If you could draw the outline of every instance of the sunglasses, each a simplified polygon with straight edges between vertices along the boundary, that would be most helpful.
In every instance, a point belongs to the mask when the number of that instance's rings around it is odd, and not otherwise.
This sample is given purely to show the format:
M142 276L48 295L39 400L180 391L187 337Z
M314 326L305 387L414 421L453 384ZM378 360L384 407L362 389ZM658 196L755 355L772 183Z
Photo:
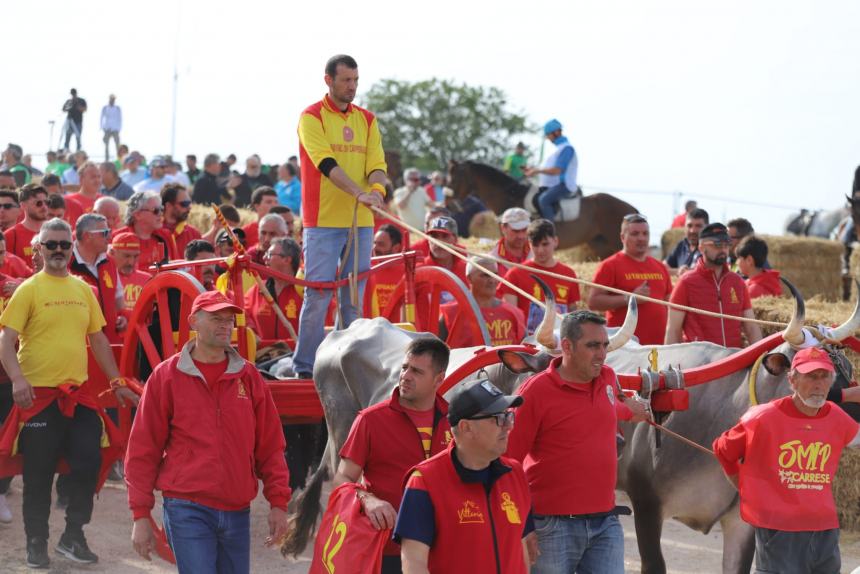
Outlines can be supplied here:
M513 424L515 419L515 411L506 411L504 412L471 417L466 420L480 420L494 418L497 426L502 427Z
M190 200L186 200L184 201L180 201L174 202L178 205L184 208L188 208L192 205L192 201Z
M141 210L152 213L157 216L157 215L161 215L163 212L163 208L161 207L157 207L152 209L147 209Z
M37 207L42 207L46 205L47 205L47 201L43 200L36 200L33 204Z
M636 223L643 222L648 222L647 217L641 214L637 213L632 213L624 216L623 221Z
M17 204L13 203L0 203L0 209L10 210L19 207Z
M109 229L100 229L98 230L87 230L87 233L101 235L102 238L107 239L112 231Z
M50 251L55 251L59 248L64 251L68 250L72 248L72 241L62 240L58 241L54 240L47 241L39 242Z

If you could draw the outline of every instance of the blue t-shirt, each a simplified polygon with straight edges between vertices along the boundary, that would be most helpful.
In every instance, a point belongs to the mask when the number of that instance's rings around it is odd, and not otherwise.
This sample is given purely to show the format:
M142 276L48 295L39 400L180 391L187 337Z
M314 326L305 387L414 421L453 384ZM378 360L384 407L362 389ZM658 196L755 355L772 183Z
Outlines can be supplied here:
M298 217L301 213L301 183L296 176L288 183L279 180L274 187L280 204L289 208Z

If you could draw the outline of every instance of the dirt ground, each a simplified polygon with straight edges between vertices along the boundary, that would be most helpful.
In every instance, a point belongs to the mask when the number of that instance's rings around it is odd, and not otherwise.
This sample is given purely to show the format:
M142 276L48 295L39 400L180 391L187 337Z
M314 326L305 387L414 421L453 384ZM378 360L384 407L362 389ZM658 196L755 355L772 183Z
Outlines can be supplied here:
M85 566L77 565L51 551L52 564L50 572L59 573L80 572L101 572L113 574L170 573L175 572L175 568L157 558L148 563L135 554L130 542L131 521L126 502L125 486L118 483L107 483L96 502L93 520L86 530L90 548L100 556L99 564ZM717 528L708 535L697 533L674 521L670 521L664 526L663 547L670 573L682 574L719 573L721 565L721 536ZM310 549L296 561L282 559L279 552L264 547L267 506L260 495L252 507L252 573L304 574L309 570ZM16 478L8 498L14 514L14 523L0 526L0 572L7 574L33 572L25 564L25 544L21 514L21 480ZM842 544L843 572L851 572L860 567L860 534L843 533ZM627 572L639 572L639 563L632 517L622 517L625 534L625 563ZM53 510L51 518L51 538L48 548L53 548L64 524L62 511ZM619 493L619 503L625 503L625 497Z

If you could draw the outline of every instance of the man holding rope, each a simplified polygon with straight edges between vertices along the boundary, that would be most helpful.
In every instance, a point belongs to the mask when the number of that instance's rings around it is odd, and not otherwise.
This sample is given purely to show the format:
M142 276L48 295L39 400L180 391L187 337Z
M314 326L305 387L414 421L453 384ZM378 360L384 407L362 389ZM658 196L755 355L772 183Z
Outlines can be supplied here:
M372 113L351 103L357 91L358 73L356 60L347 55L336 55L329 59L325 68L325 82L329 90L322 100L310 106L302 113L298 127L301 161L303 239L306 281L329 282L352 273L361 273L369 269L373 230L373 214L367 206L382 208L385 194L386 166L378 125ZM326 289L306 288L300 318L299 338L294 359L295 370L301 378L311 378L317 349L324 338L324 320L333 291ZM352 301L348 287L340 287L338 297L343 326L348 326L358 316L358 306L363 299L365 280L360 280Z

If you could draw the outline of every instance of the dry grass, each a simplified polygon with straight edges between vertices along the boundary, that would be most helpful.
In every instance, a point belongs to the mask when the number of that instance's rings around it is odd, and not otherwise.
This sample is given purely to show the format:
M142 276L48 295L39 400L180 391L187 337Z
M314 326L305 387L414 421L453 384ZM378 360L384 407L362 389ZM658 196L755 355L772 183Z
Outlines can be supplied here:
M214 210L209 206L194 204L192 206L188 221L194 227L204 233L212 227L212 222L215 218ZM247 209L238 209L241 220L241 226L256 220L256 214Z

